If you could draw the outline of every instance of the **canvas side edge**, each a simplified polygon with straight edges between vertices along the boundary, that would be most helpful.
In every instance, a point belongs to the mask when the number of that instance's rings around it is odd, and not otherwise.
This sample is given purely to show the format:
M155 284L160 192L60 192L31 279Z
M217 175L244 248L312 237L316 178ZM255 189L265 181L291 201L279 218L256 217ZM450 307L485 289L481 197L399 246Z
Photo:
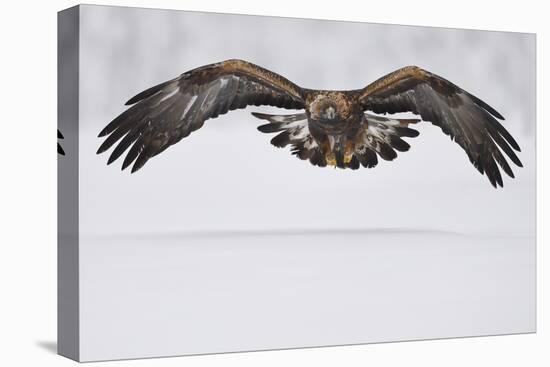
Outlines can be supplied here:
M57 61L58 103L58 129L64 138L57 141L61 144L66 155L58 155L58 201L57 288L57 350L58 354L77 361L80 359L79 284L79 201L78 191L79 181L78 177L79 167L79 38L80 9L78 6L58 12L58 57Z

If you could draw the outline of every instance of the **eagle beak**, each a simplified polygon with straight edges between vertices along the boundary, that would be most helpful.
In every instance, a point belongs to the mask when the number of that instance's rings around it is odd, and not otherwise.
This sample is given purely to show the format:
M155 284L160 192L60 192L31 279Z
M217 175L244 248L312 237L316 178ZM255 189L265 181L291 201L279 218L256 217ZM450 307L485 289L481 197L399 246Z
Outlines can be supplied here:
M333 106L329 107L325 110L325 115L327 119L331 119L331 120L335 118L336 116L336 111Z

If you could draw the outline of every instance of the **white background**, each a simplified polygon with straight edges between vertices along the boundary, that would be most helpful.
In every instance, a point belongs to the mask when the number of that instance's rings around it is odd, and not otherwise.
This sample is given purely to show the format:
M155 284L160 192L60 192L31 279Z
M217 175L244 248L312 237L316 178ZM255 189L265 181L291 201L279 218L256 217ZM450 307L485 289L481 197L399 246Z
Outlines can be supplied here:
M1 263L1 350L0 363L7 365L59 365L73 363L51 354L51 341L55 340L55 204L55 152L51 148L51 137L55 123L56 11L75 4L59 1L47 4L23 5L18 9L2 9L2 74L3 135L2 152L2 225L3 231ZM502 365L542 365L545 330L539 304L539 334L532 335L406 343L195 357L155 360L154 364L227 365L279 365L283 364L350 365L363 365L367 363L378 365ZM135 1L115 3L121 5L150 6L196 10L395 23L538 32L538 80L542 81L542 60L545 51L542 43L548 35L542 10L523 2L517 8L463 1L458 5L412 3L404 1L400 4L355 5L338 2L341 7L293 3L272 5L249 2L206 2ZM539 179L543 179L541 149L545 131L541 123L545 119L541 112L544 85L540 82L538 94ZM544 239L539 231L539 268L545 254L540 248ZM538 229L542 231L542 205L539 205ZM542 184L539 180L538 202L543 203ZM539 280L539 302L543 302L542 284ZM153 361L135 361L127 363L146 365Z

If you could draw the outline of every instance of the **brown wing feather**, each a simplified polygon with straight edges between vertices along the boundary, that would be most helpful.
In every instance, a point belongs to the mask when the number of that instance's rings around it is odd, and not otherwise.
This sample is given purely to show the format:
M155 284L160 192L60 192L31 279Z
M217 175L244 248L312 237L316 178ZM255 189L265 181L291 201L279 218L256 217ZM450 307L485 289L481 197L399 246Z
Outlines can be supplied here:
M128 150L122 166L123 170L133 162L132 173L142 167L150 157L155 156L202 126L207 119L214 118L231 110L244 108L249 105L268 105L291 109L304 109L301 88L279 75L256 65L240 60L229 60L222 62L204 66L185 73L178 77L148 89L131 98L126 104L133 105L116 118L100 132L99 137L107 136L97 153L102 153L118 142L107 163L111 163Z
M377 80L358 92L359 96L359 101L363 109L379 113L411 112L421 116L423 120L431 122L439 127L465 150L471 162L481 173L485 173L493 186L503 185L499 166L511 177L515 177L501 150L517 165L521 167L521 162L515 153L513 149L520 151L519 145L510 134L498 121L504 119L497 111L481 100L445 79L415 66L409 66L391 73Z

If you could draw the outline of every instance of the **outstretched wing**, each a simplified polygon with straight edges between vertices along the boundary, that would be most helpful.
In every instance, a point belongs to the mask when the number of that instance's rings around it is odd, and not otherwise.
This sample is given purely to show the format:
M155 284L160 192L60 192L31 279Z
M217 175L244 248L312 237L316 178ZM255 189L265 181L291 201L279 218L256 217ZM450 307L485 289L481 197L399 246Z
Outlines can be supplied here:
M513 150L520 151L520 147L511 135L501 124L497 119L505 120L500 114L486 103L447 80L415 66L410 66L398 70L383 77L374 82L359 92L359 101L363 109L379 113L411 112L420 116L424 121L429 121L438 126L464 149L473 165L483 174L485 173L493 186L503 185L502 178L499 167L511 177L515 177L502 151L517 165L523 167L521 162Z
M223 62L200 67L185 73L178 77L148 89L131 98L126 104L133 105L107 125L100 133L99 137L108 136L96 153L102 153L118 142L107 162L110 164L128 150L122 166L123 170L133 162L132 173L141 168L151 157L155 156L202 126L207 119L214 118L231 110L244 108L249 105L267 105L291 109L304 109L301 88L279 75L253 64L240 60L228 60Z

